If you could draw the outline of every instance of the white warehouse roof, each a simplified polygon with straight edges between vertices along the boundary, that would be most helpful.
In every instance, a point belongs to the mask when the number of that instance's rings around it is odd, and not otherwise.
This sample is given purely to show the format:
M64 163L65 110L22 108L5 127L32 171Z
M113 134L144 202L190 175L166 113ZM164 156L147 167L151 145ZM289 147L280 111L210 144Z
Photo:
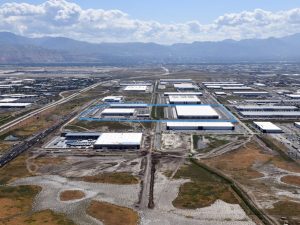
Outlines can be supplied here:
M103 98L102 101L122 101L123 100L123 96L107 96Z
M276 111L285 110L296 110L299 108L295 106L281 106L265 105L240 105L235 107L237 108L235 109L240 110L255 110L253 111L260 110L260 111L267 110L275 110L273 111L278 110Z
M207 83L203 85L208 86L222 86L220 87L227 86L244 86L244 84L240 83Z
M264 91L237 91L232 93L235 93L233 94L246 95L265 95L269 94L268 92Z
M219 118L219 114L210 106L206 105L196 105L188 106L190 105L185 106L181 105L180 106L176 106L176 110L178 118L179 117L202 117L204 118L215 117Z
M11 108L9 107L14 108L12 107L20 108L27 107L31 105L31 103L0 103L0 108L2 107L7 108Z
M300 117L300 111L242 111L240 112L239 112L242 116L247 117L281 117Z
M147 86L144 85L140 86L136 85L134 86L127 86L123 89L126 91L146 91L147 90Z
M222 87L223 90L252 90L253 88L246 86L225 86L227 87Z
M201 127L205 130L215 130L219 129L221 130L226 129L230 129L234 128L234 124L233 124L230 122L167 122L167 127L172 128L192 128L190 129Z
M135 111L135 109L129 108L106 108L108 109L104 109L101 113L102 114L133 114Z
M178 89L197 89L198 87L191 83L180 83L178 84L174 84L174 87Z
M223 81L219 82L202 82L202 84L235 84L238 82L230 81Z
M261 130L268 131L281 131L283 130L271 122L255 122L253 123L261 129Z
M300 94L287 94L286 96L291 98L294 99L299 99L300 98Z
M5 99L0 99L0 102L3 103L9 103L14 102L18 100L18 98L3 98Z
M182 102L197 103L201 102L199 98L197 96L193 95L170 95L169 98L170 102L174 102L174 103L178 102Z
M142 141L142 133L102 133L95 143L95 145L140 145Z
M201 92L166 92L165 91L164 96L177 95L196 95L201 96L204 94Z

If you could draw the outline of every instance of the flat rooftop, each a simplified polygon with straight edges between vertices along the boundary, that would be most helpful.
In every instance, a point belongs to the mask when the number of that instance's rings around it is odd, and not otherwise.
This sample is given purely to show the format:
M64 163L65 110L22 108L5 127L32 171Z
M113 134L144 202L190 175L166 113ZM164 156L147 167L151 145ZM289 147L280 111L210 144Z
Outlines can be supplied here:
M0 97L8 98L12 98L10 97L15 98L29 98L38 97L38 95L34 95L20 94L2 94L4 95L0 95Z
M249 117L300 117L300 111L243 111L239 112L242 116Z
M205 118L214 117L218 117L219 119L219 115L211 106L205 105L191 105L193 106L185 105L180 105L176 106L175 106L178 118L179 117L201 117Z
M0 108L3 107L7 107L5 108L12 107L27 107L31 105L31 103L0 103Z
M220 87L227 86L244 86L244 84L240 83L207 83L203 85L208 86L222 86Z
M95 143L95 145L136 145L140 145L142 141L142 133L102 133Z
M135 86L129 85L131 86L127 86L123 89L126 91L146 91L147 90L147 86L143 85L133 85Z
M292 98L298 98L296 99L300 98L300 94L288 94L285 96Z
M0 99L0 103L9 103L14 102L20 99L16 98L3 98L5 99Z
M299 108L295 106L281 106L265 105L240 105L235 107L237 108L235 109L240 110L275 110L279 111L284 110L296 110Z
M280 131L283 130L271 122L262 122L254 121L256 122L252 122L262 130Z
M213 92L217 95L226 95L226 92L219 91L221 92L215 91L217 92Z
M106 108L108 109L104 109L101 113L102 114L133 114L135 111L135 109L131 108Z
M165 96L176 95L194 95L201 96L204 94L201 92L165 92L164 94Z
M111 103L109 106L112 108L147 108L148 106L147 104L141 103Z
M107 96L103 98L102 101L111 101L109 100L117 101L121 101L123 98L123 96Z
M254 94L254 95L258 94L256 95L263 95L270 94L268 92L264 91L237 91L232 93L236 94L245 95L249 94L250 95Z
M167 126L170 127L211 127L216 128L221 127L219 128L228 127L234 127L234 124L230 122L167 122Z
M196 103L200 102L200 100L197 96L193 95L170 95L169 98L170 102L187 102Z
M253 88L252 87L244 86L225 86L227 87L222 87L223 90L252 90Z
M198 87L191 83L180 83L178 84L174 84L174 87L178 89L197 89Z
M218 81L214 82L202 82L202 84L235 84L238 82L232 81Z

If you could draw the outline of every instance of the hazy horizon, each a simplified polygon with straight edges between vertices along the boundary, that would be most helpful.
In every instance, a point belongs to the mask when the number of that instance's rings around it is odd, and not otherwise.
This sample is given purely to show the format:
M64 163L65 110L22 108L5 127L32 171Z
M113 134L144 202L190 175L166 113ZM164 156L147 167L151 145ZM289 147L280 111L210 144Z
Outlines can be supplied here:
M247 0L242 3L236 4L231 0L224 6L220 0L214 0L209 2L190 0L181 3L166 1L162 3L158 1L145 2L137 1L106 1L58 0L38 1L31 0L27 1L0 1L0 31L5 31L28 37L65 37L94 43L111 42L152 42L160 44L187 43L198 41L220 41L228 39L238 40L249 39L265 39L271 37L282 37L294 34L300 33L300 9L294 1L275 2L254 0L254 1Z

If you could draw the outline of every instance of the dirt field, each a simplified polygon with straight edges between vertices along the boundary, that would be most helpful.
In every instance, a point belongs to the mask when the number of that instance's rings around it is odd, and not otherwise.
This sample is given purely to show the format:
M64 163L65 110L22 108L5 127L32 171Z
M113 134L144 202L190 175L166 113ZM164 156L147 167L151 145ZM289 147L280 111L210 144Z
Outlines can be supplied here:
M49 225L73 225L74 223L67 219L62 215L56 214L49 210L38 212L32 212L32 205L35 197L41 190L41 188L37 186L16 186L18 187L0 186L0 203L1 207L0 214L0 225L18 225L23 224L38 225L42 224Z
M281 181L288 184L295 185L299 187L300 187L300 177L298 176L285 176L281 178Z
M40 224L47 225L75 225L75 223L70 220L65 218L64 216L60 214L54 213L50 210L47 210L39 212L26 216L24 215L21 215L1 221L0 219L0 225L42 225Z
M230 176L243 185L248 194L253 197L259 206L272 214L278 220L282 217L287 217L290 225L294 221L300 222L300 215L295 215L291 218L289 214L286 210L278 210L283 205L296 204L300 204L300 197L299 190L291 182L295 182L298 183L298 177L296 180L295 176L299 177L300 168L296 163L281 156L281 154L268 148L263 147L254 140L239 149L221 156L205 160L202 161Z
M101 221L105 225L137 225L139 220L139 218L138 213L129 208L123 207L108 203L104 202L94 201L93 200L87 210L87 213L93 217Z
M93 176L86 176L81 178L82 181L93 183L100 183L119 184L138 184L139 180L134 176L129 173L125 172L117 172L115 173L106 173L100 174Z
M183 208L192 209L205 207L209 206L219 199L232 204L238 204L238 202L230 188L224 181L192 163L181 168L176 174L174 178L180 179L191 179L192 182L185 183L180 187L179 192L177 198L173 202L174 206L179 208Z
M0 169L0 184L5 184L14 180L21 177L24 177L32 175L27 169L26 166L26 158L29 157L25 154L23 154L12 161L8 164L4 166L4 167Z
M69 201L74 200L81 199L86 196L85 195L82 191L76 190L66 190L68 191L64 191L60 193L60 200L63 201Z

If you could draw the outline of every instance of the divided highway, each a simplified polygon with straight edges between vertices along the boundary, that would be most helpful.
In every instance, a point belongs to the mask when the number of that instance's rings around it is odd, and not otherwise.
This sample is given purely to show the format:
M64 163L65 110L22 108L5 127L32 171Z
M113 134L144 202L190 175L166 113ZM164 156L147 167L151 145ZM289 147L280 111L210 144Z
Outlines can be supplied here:
M14 120L7 123L1 126L0 127L0 133L4 132L9 129L21 122L34 116L39 114L40 113L56 106L67 102L75 98L81 94L90 90L105 82L106 81L102 81L102 82L97 83L83 89L67 97L63 97L63 98L55 102L49 104L43 107L33 111L25 115L19 117Z

